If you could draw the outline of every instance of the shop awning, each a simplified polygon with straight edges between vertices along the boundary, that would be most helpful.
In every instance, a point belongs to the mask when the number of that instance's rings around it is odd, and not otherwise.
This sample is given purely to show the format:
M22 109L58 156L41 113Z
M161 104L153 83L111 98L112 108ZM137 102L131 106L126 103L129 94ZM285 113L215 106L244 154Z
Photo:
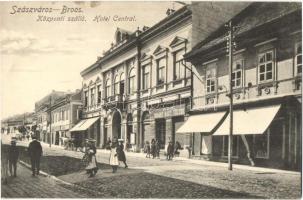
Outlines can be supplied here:
M274 105L272 106L255 108L244 110L237 110L233 112L233 135L238 135L259 134L263 134L269 126L279 110L281 106L282 105ZM230 120L230 116L229 113L225 120L222 124L215 132L213 135L229 135Z
M216 113L212 113L196 115L190 116L186 122L177 130L177 133L191 133L195 132L208 133L212 133L224 119L226 112L218 112Z
M98 117L94 117L96 118L91 118L82 120L75 126L69 131L71 132L78 131L82 131L86 130L92 125L100 118Z

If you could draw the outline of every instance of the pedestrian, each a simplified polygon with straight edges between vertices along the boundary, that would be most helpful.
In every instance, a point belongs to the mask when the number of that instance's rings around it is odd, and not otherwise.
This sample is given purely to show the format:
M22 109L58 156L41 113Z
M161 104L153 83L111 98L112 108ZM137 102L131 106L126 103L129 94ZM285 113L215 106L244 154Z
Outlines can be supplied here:
M3 145L2 140L1 143L1 183L3 184L7 184L8 178L8 149L7 145Z
M174 155L173 153L174 156L177 155L179 156L180 152L179 151L177 151L181 149L181 145L177 140L174 146Z
M124 150L123 140L122 139L120 140L119 138L118 142L119 142L117 149L118 156L118 160L124 163L126 169L127 167L128 169L128 166L126 162L126 158Z
M29 141L29 139L30 135L28 133L26 136L28 141Z
M86 153L85 157L87 158L87 164L86 168L85 168L88 174L90 174L89 178L95 176L98 170L96 156L96 152L95 141L93 140L88 140L87 148L86 149L85 153Z
M106 142L105 147L107 150L111 150L111 141L110 137L108 137Z
M146 141L145 144L144 149L145 154L146 152L146 158L150 158L150 145L148 141Z
M172 141L169 141L167 148L167 160L172 160L173 156L173 152L174 152Z
M151 150L152 158L154 159L156 155L156 144L154 139L152 139L151 142Z
M156 156L159 160L160 158L160 143L158 139L157 138L155 144L156 150L155 148L156 152Z
M9 161L9 169L11 176L12 176L16 177L17 175L16 176L17 167L17 163L19 155L19 151L16 145L16 140L12 140L11 142L11 146L9 148L9 153L8 157ZM14 173L13 174L12 168L14 169Z
M42 147L39 141L38 141L36 136L33 136L32 139L33 139L32 142L30 142L28 149L29 156L31 160L32 176L39 175L40 167L40 161L42 154Z
M119 163L118 158L117 152L118 142L116 137L114 137L110 147L110 155L109 162L112 167L113 171L111 172L116 173Z

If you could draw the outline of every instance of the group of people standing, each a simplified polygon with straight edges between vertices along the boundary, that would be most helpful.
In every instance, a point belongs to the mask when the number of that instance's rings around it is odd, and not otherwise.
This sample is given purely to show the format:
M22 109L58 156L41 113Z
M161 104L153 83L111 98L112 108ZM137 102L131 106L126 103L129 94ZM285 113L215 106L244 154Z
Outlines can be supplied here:
M161 145L158 139L152 139L150 143L148 142L150 141L146 141L144 147L144 151L146 154L146 158L151 158L151 154L153 159L156 158L160 159L160 151ZM179 153L178 150L181 149L181 146L179 142L177 141L175 145L173 143L169 137L169 140L166 151L166 159L168 160L172 160L174 156L175 155Z
M17 142L15 138L11 140L11 145L5 145L1 142L1 172L2 183L6 184L7 183L8 173L8 168L10 173L11 177L17 177L17 165L19 157L19 149L16 145ZM35 136L32 136L32 140L29 145L27 151L31 162L32 176L39 175L40 167L40 159L42 155L42 147L39 141L37 141Z
M113 171L111 172L116 173L119 165L119 162L123 162L126 169L128 166L126 162L126 158L124 150L123 140L119 140L115 137L112 139L114 140L109 142L107 149L111 150L110 151L109 163L111 166ZM88 140L88 143L86 149L84 153L85 153L82 160L86 163L86 169L85 167L87 174L91 177L95 176L98 170L96 155L96 149L94 140Z

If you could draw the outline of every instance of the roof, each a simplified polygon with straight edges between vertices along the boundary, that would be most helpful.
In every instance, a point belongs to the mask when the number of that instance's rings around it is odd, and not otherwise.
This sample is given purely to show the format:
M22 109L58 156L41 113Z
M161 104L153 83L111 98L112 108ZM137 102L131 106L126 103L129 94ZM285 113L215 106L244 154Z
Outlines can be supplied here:
M144 39L160 32L159 31L158 29L164 26L173 25L174 25L175 20L185 16L191 15L191 7L190 5L186 5L166 17L151 27L149 28L145 28L144 27L145 31L137 30L130 34L130 38L125 42L120 43L117 47L113 49L111 48L107 51L105 52L104 56L99 59L94 63L79 73L82 77L83 76L99 66L104 62L111 58L111 57L116 55L120 52L133 46L138 40L139 39Z
M234 25L238 27L237 31L234 35L239 35L273 21L291 13L297 11L301 9L301 3L295 2L255 2L242 11L231 19ZM186 59L189 60L196 55L208 49L225 41L224 36L227 32L225 27L223 26L219 27L215 32L205 39L201 41L188 53L185 56Z

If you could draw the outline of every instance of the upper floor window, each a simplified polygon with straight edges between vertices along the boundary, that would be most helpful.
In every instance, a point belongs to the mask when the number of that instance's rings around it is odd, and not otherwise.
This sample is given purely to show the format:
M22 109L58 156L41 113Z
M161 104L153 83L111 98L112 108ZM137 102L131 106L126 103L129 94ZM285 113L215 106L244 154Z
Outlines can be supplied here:
M206 89L207 93L212 93L216 91L216 69L215 67L211 67L206 69Z
M243 64L243 60L236 60L233 64L233 70L231 80L232 78L231 82L232 80L232 86L233 88L237 88L242 87L242 78Z
M110 90L110 83L109 78L106 82L105 87L105 94L106 98L110 97L110 93L111 95Z
M84 106L87 107L88 101L88 91L85 91L84 94Z
M173 56L174 62L174 72L173 70L174 76L174 80L176 80L180 79L184 77L184 74L185 70L183 65L182 64L183 57L184 51L185 50L181 50L181 51L174 52Z
M95 105L95 88L92 88L91 91L91 105Z
M97 103L100 104L101 102L101 85L98 85L97 88L97 93L98 91L97 98Z
M157 85L160 85L164 83L165 81L165 73L166 65L166 61L165 57L163 58L162 58L158 60L157 61Z
M114 81L114 95L119 94L119 85L120 81L118 75L116 75Z
M274 52L272 51L267 51L267 52L259 54L258 58L258 78L259 82L261 82L273 80L274 68Z
M143 71L142 69L143 77L143 83L142 85L144 90L149 88L149 80L150 82L149 77L149 70L150 66L149 65L145 65L144 67L143 65Z
M135 70L133 67L130 71L129 76L129 93L131 94L135 93Z
M295 46L295 73L296 75L300 75L302 72L302 43L297 43Z

